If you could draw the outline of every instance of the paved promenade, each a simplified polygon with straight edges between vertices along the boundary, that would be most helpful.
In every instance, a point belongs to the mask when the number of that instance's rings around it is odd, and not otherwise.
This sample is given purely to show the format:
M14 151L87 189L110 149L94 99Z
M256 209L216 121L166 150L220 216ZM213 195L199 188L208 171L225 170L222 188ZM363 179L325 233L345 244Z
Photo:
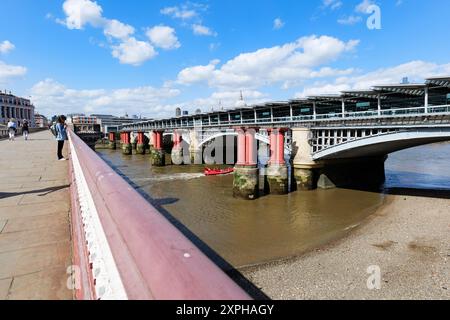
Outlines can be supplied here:
M56 142L49 131L31 134L29 142L20 137L13 142L6 140L0 141L0 299L72 299L72 291L67 288L66 284L68 277L66 270L71 264L71 244L69 216L70 205L68 167L68 161L56 161ZM63 154L67 155L67 145Z

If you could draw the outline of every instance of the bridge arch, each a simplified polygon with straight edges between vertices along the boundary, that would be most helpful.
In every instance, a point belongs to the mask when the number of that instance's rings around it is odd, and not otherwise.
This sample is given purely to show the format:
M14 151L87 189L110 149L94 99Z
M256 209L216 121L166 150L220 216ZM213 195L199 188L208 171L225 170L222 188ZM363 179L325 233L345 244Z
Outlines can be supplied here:
M405 149L427 144L446 141L450 141L450 128L420 128L412 130L402 130L358 139L345 142L313 153L312 158L316 161L322 160L345 159L371 157L381 156Z

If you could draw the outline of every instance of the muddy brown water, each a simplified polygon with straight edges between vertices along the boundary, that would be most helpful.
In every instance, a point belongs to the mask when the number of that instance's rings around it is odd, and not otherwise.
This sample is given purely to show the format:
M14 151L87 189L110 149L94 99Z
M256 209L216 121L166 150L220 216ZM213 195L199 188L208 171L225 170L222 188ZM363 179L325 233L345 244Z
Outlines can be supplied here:
M342 236L376 211L383 203L384 193L342 189L320 190L305 192L296 192L283 196L266 196L254 201L239 200L232 197L232 175L207 177L202 174L203 167L195 166L168 166L161 168L151 168L149 155L123 156L120 151L98 150L99 154L113 167L128 178L144 192L157 201L172 215L231 264L236 267L251 265L294 256ZM390 155L386 163L386 190L403 191L405 195L412 189L426 190L429 194L438 189L450 192L450 143L441 143L406 150Z

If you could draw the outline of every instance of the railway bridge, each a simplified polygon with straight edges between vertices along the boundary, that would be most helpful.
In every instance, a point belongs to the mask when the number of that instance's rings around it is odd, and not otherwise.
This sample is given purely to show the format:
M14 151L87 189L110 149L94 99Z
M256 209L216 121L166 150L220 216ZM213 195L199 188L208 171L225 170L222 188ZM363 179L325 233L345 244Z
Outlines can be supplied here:
M255 199L259 196L260 170L264 169L266 191L276 195L288 193L288 167L291 167L293 185L298 189L324 188L349 185L366 186L376 186L384 182L384 163L389 153L420 145L450 140L450 77L433 77L423 83L386 85L375 86L366 90L345 91L339 94L314 96L282 102L274 102L230 109L164 119L147 121L123 126L121 130L121 143L124 153L131 154L133 137L135 137L138 153L145 153L145 144L147 140L151 147L152 165L164 165L164 136L170 136L173 143L171 151L172 162L176 164L201 163L208 158L204 151L217 163L235 164L234 183L234 195L247 199ZM216 157L223 152L227 155L225 160ZM115 144L114 134L111 134L111 143Z

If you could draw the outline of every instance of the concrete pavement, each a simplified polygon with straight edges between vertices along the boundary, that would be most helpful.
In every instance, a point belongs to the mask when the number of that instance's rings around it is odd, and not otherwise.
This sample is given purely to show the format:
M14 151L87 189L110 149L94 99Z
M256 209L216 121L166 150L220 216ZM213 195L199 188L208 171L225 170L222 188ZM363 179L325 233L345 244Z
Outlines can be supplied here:
M71 262L70 207L68 161L56 161L56 142L49 131L31 134L28 141L24 141L22 137L18 137L13 143L7 140L0 141L0 299L72 299L73 293L66 285L69 276L66 271ZM67 156L67 144L63 153Z

